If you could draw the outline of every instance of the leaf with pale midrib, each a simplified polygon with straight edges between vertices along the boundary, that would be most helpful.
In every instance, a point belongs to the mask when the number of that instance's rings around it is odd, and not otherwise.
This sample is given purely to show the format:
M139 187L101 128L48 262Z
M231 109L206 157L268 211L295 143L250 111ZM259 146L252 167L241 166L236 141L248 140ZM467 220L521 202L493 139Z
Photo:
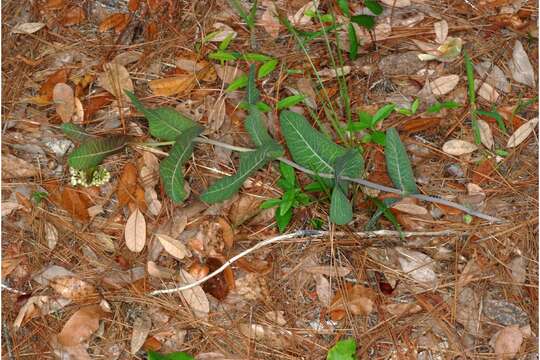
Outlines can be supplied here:
M145 107L136 97L133 93L126 91L127 95L130 99L135 108L145 116L149 123L150 134L155 138L172 141L176 139L183 131L196 125L196 123L172 108L163 107L152 109Z
M238 172L234 175L225 177L219 180L209 187L205 193L201 195L201 199L207 203L211 204L223 201L231 197L237 192L248 177L254 172L260 169L270 161L282 155L283 151L282 147L274 141L265 144L254 151L247 152L240 154L240 163Z
M330 211L330 220L334 223L338 225L342 225L346 224L352 220L353 214L352 210L352 206L350 202L339 186L335 186L332 192Z
M354 178L360 177L363 170L363 160L358 149L348 149L344 154L336 158L334 168L335 168L334 173L336 179L341 176L346 176ZM347 193L346 188L349 182L348 181L340 180L339 183L345 193Z
M184 188L184 182L183 165L189 158L193 151L193 139L199 135L203 129L199 126L194 126L194 127L187 129L178 137L169 154L169 156L160 163L160 175L163 181L166 194L175 202L179 203L183 201L187 195Z
M417 193L417 188L411 164L408 157L406 150L399 137L398 131L394 128L387 129L386 135L385 156L387 169L389 176L396 187L408 193Z
M264 144L274 141L270 136L264 123L262 119L262 114L258 108L254 105L249 105L249 114L244 121L244 126L246 130L250 135L253 142L257 147L261 146Z
M70 140L75 141L81 142L92 139L95 139L96 137L87 133L86 132L81 126L76 124L70 123L63 123L60 127L62 131Z
M105 158L121 150L126 145L128 138L127 136L112 136L104 138L100 138L88 141L82 144L69 155L68 159L68 163L70 167L81 170L89 169L100 165Z

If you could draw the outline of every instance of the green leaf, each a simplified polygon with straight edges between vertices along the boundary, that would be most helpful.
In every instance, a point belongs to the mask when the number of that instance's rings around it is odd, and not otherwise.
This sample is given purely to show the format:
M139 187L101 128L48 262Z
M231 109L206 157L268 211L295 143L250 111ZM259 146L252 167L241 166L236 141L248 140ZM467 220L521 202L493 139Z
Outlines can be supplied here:
M63 123L60 127L62 131L70 140L75 141L81 142L95 138L95 136L89 134L79 125L71 123Z
M225 51L228 47L233 38L234 33L229 33L225 39L221 42L218 48L219 48L219 50Z
M401 227L395 216L390 210L388 206L399 200L395 199L387 199L383 202L380 200L376 198L372 198L372 199L377 206L380 212L383 215L389 220L400 233L400 236L404 236L401 232ZM376 217L377 213L373 216L373 218L372 219ZM381 216L379 214L379 216L377 218Z
M496 120L498 126L501 130L502 131L507 134L508 133L505 125L503 117L496 111L491 111L477 110L476 112L477 114L490 117Z
M175 352L167 354L160 354L156 352L150 351L148 353L148 360L194 360L196 359L192 356L184 352Z
M341 340L336 343L329 351L327 355L327 360L356 360L356 340L352 339Z
M375 0L365 0L364 3L364 4L372 13L376 15L380 15L383 11L383 7Z
M81 170L89 169L100 165L105 158L123 149L127 142L128 138L127 136L110 136L108 137L89 140L82 144L71 153L68 158L68 163L70 167Z
M326 190L326 188L323 183L319 182L312 182L304 187L304 190L308 192L322 192Z
M402 115L409 116L413 115L413 113L410 109L404 108L397 108L399 109L395 109L395 111Z
M240 188L245 181L251 174L260 169L270 161L282 155L284 151L282 147L274 141L263 145L254 151L245 152L240 155L240 163L238 172L234 175L225 177L214 183L205 193L201 195L201 199L207 203L211 204L226 200L234 195Z
M281 110L287 108L289 108L299 103L305 99L305 95L301 94L297 94L297 95L288 96L288 97L282 99L278 102L276 106L277 110Z
M374 128L376 124L390 116L396 106L393 104L387 104L381 108L373 115L371 124L371 128Z
M195 126L184 131L184 133L178 137L169 154L160 164L160 175L164 184L165 191L170 198L176 203L180 203L185 199L187 194L184 189L184 184L183 165L189 158L193 151L193 139L199 135L203 129L199 126Z
M337 157L345 153L345 149L334 143L324 135L313 128L303 116L291 111L286 110L281 112L280 117L281 130L286 142L288 148L295 162L317 173L326 173L330 174L334 172L333 165Z
M227 92L231 92L244 87L248 84L248 76L245 74L243 74L235 79L227 88L226 90Z
M259 110L263 112L269 112L271 109L271 107L267 104L261 101L258 101L256 105Z
M372 116L368 113L364 111L359 111L358 115L359 121L360 122L354 122L350 124L350 131L360 131L371 127L372 120Z
M350 22L348 25L348 30L349 50L349 59L353 61L357 59L358 55L358 41L355 28L354 27Z
M417 193L417 188L411 165L406 150L399 137L398 131L394 128L387 129L386 135L385 156L387 169L389 176L396 187L408 193Z
M430 106L426 111L428 113L437 113L441 111L443 109L455 109L460 107L461 105L453 101L446 101L442 103L438 102Z
M334 223L338 225L342 225L346 224L352 220L353 213L352 212L352 206L348 199L339 186L335 186L332 192L331 202L330 209L330 220Z
M356 178L360 177L363 169L363 160L358 149L349 149L342 155L337 157L335 161L335 166L334 175L336 180L341 176L347 176L351 177ZM348 181L340 180L336 182L338 183L344 193L347 194L347 187Z
M359 25L368 29L369 30L373 29L375 25L375 20L373 16L367 15L355 15L350 18L352 22L353 22Z
M135 108L145 116L149 123L150 134L155 138L171 141L175 139L187 129L197 125L193 121L172 108L164 107L154 109L150 109L144 106L135 96L132 92L126 91L127 95L130 99Z
M371 133L371 141L375 143L380 145L385 146L386 142L386 136L384 132L376 130Z
M480 131L476 116L476 99L475 88L474 71L474 67L473 63L471 59L468 55L467 51L464 50L464 57L467 77L468 83L468 90L469 102L471 105L471 120L475 142L478 146L481 142Z
M219 50L212 53L208 54L208 58L212 60L221 61L232 61L236 60L236 56L232 53L220 50Z
M280 204L281 203L281 199L267 199L269 200L265 200L260 206L261 209L266 209L274 207Z
M411 106L411 110L414 115L417 111L419 107L420 103L420 102L419 98L416 98L412 104Z
M387 219L390 215L393 216L391 212L388 207L399 200L395 198L385 198L382 202L376 198L371 198L376 205L377 206L377 210L372 216L366 225L365 228L366 231L370 231L375 229L375 226L380 217L384 215ZM385 215L385 210L388 214Z
M249 134L254 144L258 147L263 145L274 141L268 133L266 126L262 119L262 115L259 109L254 105L249 105L249 112L248 116L244 119L244 126L246 130Z
M256 86L255 77L255 64L251 64L249 70L248 80L247 87L247 102L250 106L256 104L259 99L260 94Z
M278 63L278 59L273 59L269 61L260 66L260 67L258 71L258 79L260 79L265 77L273 71L276 67Z
M296 178L295 171L293 167L283 162L279 163L281 178L284 179L287 183L287 184L291 186L291 188L295 186L296 184Z
M348 0L337 0L337 3L339 7L343 13L346 17L350 17L351 16L350 9L348 4Z
M263 54L255 53L247 53L243 55L243 57L244 59L249 62L267 62L274 59L271 57Z
M290 189L283 194L281 203L280 204L279 212L282 216L286 214L292 207L294 203L296 195L298 191L297 189Z
M280 233L283 233L286 229L292 218L293 213L292 209L290 209L283 215L281 215L279 211L276 211L275 217Z

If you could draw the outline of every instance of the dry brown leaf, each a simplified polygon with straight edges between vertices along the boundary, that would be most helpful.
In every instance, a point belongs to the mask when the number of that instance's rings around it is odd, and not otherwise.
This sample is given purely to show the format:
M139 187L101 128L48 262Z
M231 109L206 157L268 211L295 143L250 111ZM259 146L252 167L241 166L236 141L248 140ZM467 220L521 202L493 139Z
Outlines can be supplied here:
M521 126L512 134L508 140L507 145L508 148L513 148L519 145L528 138L530 134L534 131L538 123L538 116L526 122L526 123Z
M99 75L98 80L98 84L104 89L115 96L117 99L122 98L128 100L125 90L133 92L134 91L134 87L128 71L124 66L113 62L103 65L104 72Z
M264 314L265 318L274 323L280 326L284 326L287 322L284 317L285 313L284 311L269 311Z
M76 277L70 276L66 276L62 277L56 277L50 281L49 285L60 295L65 298L75 301L87 300L90 298L97 296L97 292L94 286Z
M516 256L510 261L509 265L508 265L511 271L511 276L513 281L519 284L525 283L527 276L526 263L526 259L522 256Z
M168 268L162 267L158 265L153 261L148 261L147 264L147 271L149 275L157 278L172 279L176 277L176 272Z
M205 293L201 286L194 287L194 288L182 291L181 293L186 302L191 308L194 314L197 318L206 319L210 310L210 305ZM180 269L180 278L183 285L192 283L196 281L194 277L189 273L183 269Z
M40 89L39 94L45 97L48 101L52 101L53 97L53 90L56 84L63 83L67 82L70 70L66 69L60 69L49 76L45 82L42 85Z
M312 274L318 274L328 276L336 276L343 277L347 275L351 272L351 269L346 267L340 266L306 266L308 267L303 267L302 270Z
M32 34L40 30L46 26L46 24L45 23L37 22L33 22L29 23L24 23L15 25L12 29L12 33L15 34Z
M75 6L67 10L64 14L60 21L60 23L64 26L71 26L81 24L86 18L85 12L84 11L81 7Z
M112 62L115 63L125 66L132 63L138 62L142 57L143 53L138 51L125 51L115 56Z
M121 175L118 182L117 192L118 203L119 209L126 205L134 199L135 193L137 186L137 181L138 171L135 165L131 163L127 163L124 167Z
M435 41L438 43L442 44L446 39L448 35L448 24L445 19L440 21L435 23L434 24L434 29L436 37Z
M89 200L85 194L70 187L65 187L62 192L61 197L61 206L71 214L71 215L80 220L85 221L89 220L89 212L88 214Z
M168 96L181 94L185 94L192 90L195 86L196 82L196 77L193 73L192 75L186 75L171 77L160 79L150 81L148 84L154 94L158 96Z
M2 155L2 179L12 179L37 176L39 172L35 166L27 161L10 154Z
M490 343L494 350L496 355L496 360L512 359L516 356L523 342L523 334L520 330L518 325L512 325L506 327L499 331L491 338Z
M1 216L3 217L9 215L15 211L23 208L25 207L17 202L6 201L1 203Z
M208 128L215 132L217 132L222 126L225 120L226 116L226 108L225 103L227 97L223 96L216 101L213 97L205 97L205 103L207 103L206 108L208 112L207 116L208 120L207 124Z
M151 329L152 323L151 319L145 315L141 315L135 319L133 326L130 348L131 353L134 355L139 351L145 342Z
M332 290L330 284L330 282L323 275L317 274L313 277L315 278L316 286L316 292L319 299L324 306L327 307L330 305L332 298Z
M447 94L455 88L459 82L459 75L446 75L448 76L443 76L436 79L431 82L430 85L433 94L437 96L441 96Z
M156 237L162 245L166 252L172 256L180 260L186 257L190 257L191 254L187 247L180 241L169 236L164 234L155 234Z
M338 75L343 76L345 76L349 74L351 70L351 66L345 66L335 69L331 68L323 69L317 72L318 75L322 77L330 78L334 78L338 76Z
M48 296L31 296L21 308L13 324L13 327L16 331L24 323L34 317L41 315L45 315L62 310L63 308L71 303L71 300L61 298L55 299Z
M409 0L380 0L380 2L390 7L394 7L399 8L406 7L411 5L411 1Z
M237 67L226 65L214 64L214 67L218 77L226 84L232 83L234 80L241 76L245 75L245 72L240 69Z
M476 145L469 142L457 139L453 139L455 140L450 140L445 143L442 148L443 152L451 155L458 156L468 154L473 152L479 148Z
M223 23L217 22L213 24L213 26L216 30L214 35L210 37L207 41L214 42L221 42L226 39L230 37L230 39L232 39L236 38L237 34L231 27Z
M397 316L406 316L421 312L423 308L419 305L415 303L398 303L396 304L389 304L384 306L384 309L392 315Z
M42 285L47 285L56 278L60 277L64 277L75 276L75 274L68 270L63 267L56 265L49 265L34 275L32 279Z
M404 272L418 282L431 286L437 283L437 276L433 268L435 264L434 260L425 254L420 252L407 249L400 247L395 248L399 255L398 260L403 271Z
M404 213L415 215L427 215L429 211L425 208L421 206L408 202L402 200L392 205L391 208L401 212Z
M332 320L340 320L345 316L347 307L353 315L368 315L374 310L376 293L372 289L359 285L353 285L355 286L348 285L345 290L345 295L342 290L336 294L328 310L331 316Z
M140 5L140 0L129 0L128 3L128 10L131 12L135 12L139 9Z
M116 33L122 32L127 25L129 20L129 15L122 13L117 13L109 16L102 21L99 26L99 32L105 32L114 29Z
M289 16L289 20L295 25L298 26L307 25L311 23L311 17L306 15L306 13L314 13L317 9L319 5L319 0L312 0L307 3L298 10L293 16Z
M479 129L481 141L483 145L487 147L488 149L492 149L494 145L494 140L491 128L488 123L480 119L477 120L477 121Z
M271 328L273 327L257 324L242 323L237 326L239 326L240 333L249 338L258 341L268 341L274 346L278 348L283 348L288 346L289 342L288 337L292 336L287 330L282 333L277 330Z
M55 226L48 222L45 222L44 225L45 239L47 242L47 246L51 251L55 248L58 241L58 231Z
M60 345L67 347L75 346L87 341L92 334L99 328L99 320L103 317L105 313L100 305L91 305L82 308L75 312L66 323L58 335L58 341Z
M57 114L59 115L63 122L70 122L72 117L75 110L75 101L74 92L72 88L68 85L64 83L59 83L54 86L53 91L53 102L55 103L56 109Z
M219 300L224 300L227 296L230 290L235 287L234 280L234 276L232 271L228 266L225 271L210 279L203 284L202 287L205 292L210 294L214 297ZM220 259L215 257L211 257L206 260L206 266L209 272L215 271L223 265L223 261Z
M508 66L511 70L513 79L518 82L527 85L531 87L535 87L535 77L534 70L529 59L527 54L519 40L516 40L514 46L512 59L508 61Z
M125 230L125 237L126 245L130 251L137 252L141 252L145 246L146 240L146 222L143 213L137 208L131 214L128 219L126 223Z
M259 26L263 27L266 32L272 37L270 38L276 39L279 35L280 27L280 23L277 17L277 10L274 1L264 0L262 5L266 7L258 23Z
M478 95L482 98L488 102L493 103L497 101L499 97L499 93L497 91L493 86L486 82L485 83L484 81L478 90ZM478 86L481 82L479 79L475 80L475 88L478 88Z
M116 271L108 273L103 279L103 282L116 288L121 288L129 284L131 284L144 278L145 276L145 267L135 267L125 271Z

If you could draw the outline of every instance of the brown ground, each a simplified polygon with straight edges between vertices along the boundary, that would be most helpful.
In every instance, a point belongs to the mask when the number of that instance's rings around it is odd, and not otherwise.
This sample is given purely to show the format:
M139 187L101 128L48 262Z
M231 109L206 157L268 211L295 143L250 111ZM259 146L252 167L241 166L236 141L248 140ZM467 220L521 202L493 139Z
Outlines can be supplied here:
M371 113L386 103L421 98L420 112L411 118L395 114L381 124L383 130L396 125L408 150L421 192L473 204L482 211L509 221L497 226L476 218L465 224L462 212L428 203L417 203L429 212L421 215L394 212L405 231L449 231L447 236L361 237L360 233L376 208L360 189L355 189L355 210L353 223L341 227L328 226L328 200L296 210L288 231L313 228L312 219L320 219L328 235L321 238L295 238L293 241L277 243L253 252L193 293L150 296L148 292L173 286L181 268L196 276L221 265L222 261L278 233L271 212L258 210L262 200L280 196L276 163L256 173L232 201L208 207L197 196L220 175L232 173L238 164L238 156L202 143L185 169L191 193L185 204L175 205L166 196L151 162L154 158L139 147L130 147L104 161L111 174L111 182L95 188L70 187L65 153L66 137L57 128L62 122L51 99L55 83L68 83L83 106L83 125L93 135L129 133L141 141L148 140L147 122L123 101L103 89L97 78L116 56L136 52L133 59L124 63L138 96L148 106L175 106L207 127L207 137L239 146L251 146L241 123L246 114L236 106L245 95L242 91L229 94L221 110L217 100L225 95L222 76L216 75L208 54L215 51L219 43L199 44L217 21L228 25L238 34L228 49L251 53L249 29L224 1L141 0L136 12L129 10L126 1L4 1L2 4L2 359L57 359L56 353L71 352L64 359L146 359L146 350L184 351L203 359L325 359L327 350L341 338L356 337L359 359L494 359L517 343L515 359L538 359L538 158L536 131L515 148L505 148L508 138L489 117L497 149L507 149L508 155L493 169L495 162L492 151L480 150L469 155L451 156L440 150L450 138L473 142L463 55L449 62L422 62L406 52L420 52L412 39L434 44L433 24L443 19L449 24L449 37L461 38L475 65L487 60L501 68L512 89L500 92L496 102L479 97L479 107L491 111L493 104L503 117L510 134L537 113L537 101L512 118L512 111L520 102L537 96L536 88L514 81L508 63L516 40L521 42L536 74L538 73L537 5L528 0L512 15L500 15L502 7L523 1L421 1L401 9L386 10L376 23L391 23L390 33L374 32L375 40L361 47L358 59L353 62L344 54L345 65L352 66L346 78L353 110L362 108ZM287 69L304 70L307 75L313 72L306 56L283 27L275 40L268 33L269 26L256 26L254 38L258 51L278 59L281 65L266 80L257 82L264 101L271 105L298 87L299 74L287 74ZM173 76L192 78L178 60L194 59L208 67L185 90L171 96L154 96L149 81ZM426 80L456 74L460 83L437 100L453 100L465 106L433 115L423 113L426 104L434 100L430 90L421 92ZM147 223L146 249L136 254L126 247L124 233L127 219L138 205ZM370 181L391 185L385 171L383 148L372 144L365 146L364 158ZM192 256L177 260L164 251L153 234L160 233L183 240ZM316 69L332 69L332 63L324 40L310 42L307 52ZM57 265L73 273L39 284L34 276L48 266ZM45 22L46 26L33 34L14 34L13 29L18 23ZM279 11L292 16L306 1L277 1ZM335 78L323 82L338 110L339 88ZM271 110L267 123L273 136L280 140L277 112ZM341 13L333 1L321 1L320 12ZM485 195L478 196L467 192L467 183L479 185ZM50 195L38 204L31 198L35 191L47 191ZM70 304L46 311L62 297L72 299ZM329 130L331 126L317 98L319 116ZM393 229L392 224L383 218L377 225L379 229ZM259 3L257 22L270 2ZM134 279L126 271L139 268L142 275ZM247 74L247 62L235 62ZM309 183L307 176L297 175L302 184ZM318 30L317 25L304 25L305 30ZM415 269L423 265L427 273L419 274ZM503 347L501 329L509 345ZM155 203L148 195L155 188ZM71 318L86 310L86 317ZM331 38L333 55L338 50ZM131 10L138 2L128 1Z

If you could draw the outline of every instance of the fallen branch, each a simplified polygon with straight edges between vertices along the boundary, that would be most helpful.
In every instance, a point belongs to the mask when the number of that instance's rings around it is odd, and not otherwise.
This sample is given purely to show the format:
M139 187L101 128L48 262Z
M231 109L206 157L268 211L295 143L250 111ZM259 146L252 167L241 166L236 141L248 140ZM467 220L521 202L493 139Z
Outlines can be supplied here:
M224 271L228 267L241 258L261 248L274 243L295 238L316 238L329 235L330 231L314 230L299 230L294 232L278 236L259 242L252 247L245 250L226 261L222 266L206 276L192 283L175 288L158 290L153 291L149 295L154 295L166 294L188 290L200 285ZM371 231L350 233L342 232L334 233L334 236L349 236L353 235L362 238L392 237L439 236L448 236L456 233L456 231L449 230L426 232L401 232L389 230L377 230Z

